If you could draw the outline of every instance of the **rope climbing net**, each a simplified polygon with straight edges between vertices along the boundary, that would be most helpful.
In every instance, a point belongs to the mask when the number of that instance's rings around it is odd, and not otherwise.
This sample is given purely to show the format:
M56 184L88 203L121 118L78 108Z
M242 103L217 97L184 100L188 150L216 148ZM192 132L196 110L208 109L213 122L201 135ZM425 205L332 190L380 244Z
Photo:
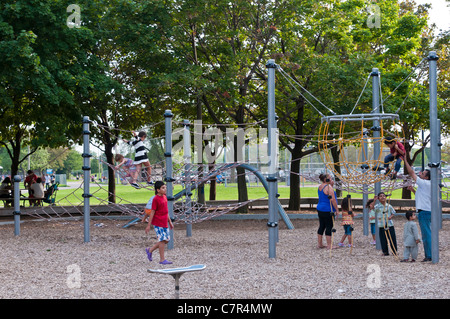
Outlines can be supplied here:
M395 127L395 120L398 120L398 115L394 114L371 113L369 114L357 114L328 116L322 118L322 124L319 129L321 138L318 143L320 154L327 169L332 172L340 183L348 185L370 185L385 180L388 175L380 173L384 159L381 150L386 133L383 127L383 121L392 120L392 127ZM360 125L360 133L355 135L349 136L345 136L345 127L348 122L354 122ZM346 154L345 149L347 145L352 145L357 148L357 157L356 161L350 161ZM332 122L339 122L339 135L330 132L330 127ZM367 130L368 122L378 121L380 125ZM389 161L386 165L388 166L387 170L391 170L394 161ZM402 140L397 135L393 135L398 140ZM378 137L370 132L377 132ZM378 148L380 150L377 155L375 151Z

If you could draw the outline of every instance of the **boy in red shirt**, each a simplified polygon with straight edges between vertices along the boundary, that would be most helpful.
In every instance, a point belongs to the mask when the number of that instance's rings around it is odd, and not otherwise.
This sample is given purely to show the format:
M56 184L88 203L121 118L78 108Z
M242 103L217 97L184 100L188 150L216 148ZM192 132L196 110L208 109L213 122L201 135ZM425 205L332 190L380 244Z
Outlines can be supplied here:
M158 242L150 248L146 248L147 257L152 262L152 252L159 248L160 264L166 265L168 264L172 264L172 262L166 260L164 256L165 245L169 242L170 238L169 231L169 225L172 230L174 225L169 217L166 193L166 185L161 181L157 181L155 184L155 195L153 199L151 209L145 209L145 214L149 216L148 221L148 225L145 230L145 233L148 234L152 225L153 225L157 236Z

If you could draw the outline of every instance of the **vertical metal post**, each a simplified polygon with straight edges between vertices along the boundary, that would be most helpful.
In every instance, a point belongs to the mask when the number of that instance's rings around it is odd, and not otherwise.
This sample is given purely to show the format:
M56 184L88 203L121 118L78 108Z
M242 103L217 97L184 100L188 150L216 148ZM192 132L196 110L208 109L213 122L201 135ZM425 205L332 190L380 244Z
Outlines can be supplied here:
M20 214L21 216L20 207L20 186L21 178L19 175L15 175L14 178L14 213L13 211L14 219L14 235L19 237L20 233Z
M369 211L367 207L366 209L366 205L368 201L368 196L367 192L368 186L369 185L365 184L363 186L363 235L368 237L369 233ZM363 149L361 162L363 163L367 163L368 161L368 130L365 129L363 133L363 139L362 143L363 143L362 147ZM370 168L368 164L363 164L361 168L363 172L367 172Z
M90 242L90 197L92 196L90 193L90 173L91 169L90 164L90 157L92 156L90 153L90 134L89 127L90 121L88 116L83 116L83 155L82 153L83 160L83 167L82 167L84 174L84 193L83 191L84 205L83 213L84 215L84 242Z
M174 277L175 281L175 294L174 299L179 299L180 295L179 288L179 283L181 275L179 272L178 274L171 275Z
M379 113L380 98L379 91L379 72L378 68L373 68L371 73L372 79L372 109L374 113ZM381 153L381 144L380 133L381 129L379 120L374 120L372 130L373 130L374 150L373 155L375 161L378 161ZM378 217L376 212L375 220L376 222L376 249L381 250L381 246L380 242L378 226ZM375 185L375 196L381 191L381 182L377 182ZM377 162L377 167L381 167L381 162ZM381 174L378 170L375 174Z
M192 209L191 200L192 193L191 190L191 146L190 125L189 120L184 120L183 123L184 128L183 131L183 153L185 168L184 170L185 174L186 202L185 200L186 208L186 221L187 219L186 228L186 236L191 238L192 234L192 224L190 221Z
M439 195L438 202L439 208L438 206L439 225L439 229L442 229L442 193L441 189L442 183L442 159L441 148L443 144L442 145L441 134L441 120L439 119L437 120L438 132L438 144L439 148L438 157L438 161L440 164L438 175Z
M166 195L168 202L169 217L173 222L174 218L173 205L174 203L173 190L173 182L174 180L172 176L173 172L172 153L172 119L173 115L170 110L166 110L164 114L165 120L165 149L166 173L165 182L166 180L167 191ZM169 229L170 236L170 240L167 246L169 250L174 248L174 234L173 229Z
M276 159L277 151L275 147L276 143L276 125L275 102L275 75L276 67L275 60L271 59L266 65L268 69L268 146L269 168L269 172L267 180L269 185L268 189L268 206L269 214L268 218L269 242L269 258L276 258L276 253L277 231L278 226L277 217L277 194Z
M429 82L430 132L430 152L431 162L428 164L431 169L431 247L432 263L439 263L439 226L440 222L439 209L439 195L440 191L438 183L439 182L438 175L438 170L440 166L439 157L439 153L440 149L439 144L439 130L437 114L437 61L439 57L437 56L435 51L430 51L428 56L429 66Z

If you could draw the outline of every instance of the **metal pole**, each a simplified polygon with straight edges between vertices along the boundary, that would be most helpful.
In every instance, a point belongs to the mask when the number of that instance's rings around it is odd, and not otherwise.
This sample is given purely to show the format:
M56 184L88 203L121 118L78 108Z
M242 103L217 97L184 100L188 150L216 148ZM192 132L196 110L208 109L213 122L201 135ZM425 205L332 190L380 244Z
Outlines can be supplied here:
M371 73L372 79L372 105L373 113L379 113L380 98L379 95L379 72L378 68L373 68ZM372 127L374 143L374 160L378 161L381 152L381 148L380 131L381 131L380 122L378 119L374 119L373 122L373 127ZM378 228L378 218L377 213L375 213L376 229L376 249L381 250L380 238ZM375 185L375 196L381 191L381 182L377 182ZM381 163L377 161L376 167L380 167ZM378 170L375 174L381 174Z
M269 194L268 206L269 214L268 218L269 242L269 258L276 258L276 253L277 231L278 226L277 219L277 199L276 195L277 189L276 166L276 150L275 146L276 132L275 98L275 75L276 67L275 60L271 59L266 65L268 69L268 146L269 168L269 172L267 180L269 185L268 196Z
M187 222L186 227L186 236L191 238L192 234L192 223L189 222L191 217L192 208L191 201L192 192L191 191L191 150L190 145L191 147L190 125L189 120L184 120L183 123L184 127L183 132L183 148L185 168L184 170L185 174L185 178L186 198L185 196L186 204L186 218Z
M369 185L365 184L363 186L363 235L368 237L369 233L369 211L367 207L366 209L366 205L368 201L368 196L367 192L368 186ZM363 139L362 144L363 150L361 162L363 163L367 163L368 159L368 130L365 129L363 133ZM368 164L363 164L361 168L363 172L367 172L370 168Z
M82 167L84 174L84 192L82 196L84 199L84 208L83 212L84 216L84 242L90 242L90 197L92 196L90 193L90 173L91 169L90 164L90 157L92 156L90 153L90 136L89 125L90 121L88 116L83 116L83 155L82 153L83 160L83 167Z
M15 175L14 178L14 213L13 211L14 219L14 235L19 237L20 233L20 214L21 216L20 207L20 186L21 178L19 175Z
M439 209L439 195L440 191L438 183L439 182L438 175L438 170L440 166L439 157L439 153L440 149L439 144L439 130L437 114L437 61L439 57L437 56L435 51L430 51L428 56L429 66L429 94L430 102L429 100L430 112L430 153L431 161L428 165L431 169L431 244L432 263L434 264L439 262L439 226L440 222Z
M442 194L441 190L442 180L442 159L441 148L443 144L442 145L441 136L441 120L439 119L437 120L438 126L438 144L439 148L438 157L438 161L440 164L438 175L439 195L438 201L439 209L438 207L439 225L439 229L442 229Z
M165 120L165 154L164 152L166 163L166 177L165 179L167 187L167 191L166 195L168 202L169 218L174 219L173 205L174 200L173 193L173 182L174 180L172 176L173 172L172 153L172 119L173 115L170 110L166 110L164 114ZM169 229L170 236L170 240L167 246L169 250L174 248L174 234L173 229Z

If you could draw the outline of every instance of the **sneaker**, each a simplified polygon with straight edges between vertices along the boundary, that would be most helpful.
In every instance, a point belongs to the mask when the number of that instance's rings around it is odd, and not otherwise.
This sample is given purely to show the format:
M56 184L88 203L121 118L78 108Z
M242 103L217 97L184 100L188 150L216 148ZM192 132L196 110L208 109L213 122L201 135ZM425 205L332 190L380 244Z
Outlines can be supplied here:
M140 186L136 183L130 183L131 186L137 189L140 189Z
M345 247L345 244L341 243L339 243L338 246L341 247Z
M152 186L154 185L153 181L147 181L147 185Z
M145 249L145 250L147 254L148 260L151 261L152 261L152 253L150 252L148 248Z
M376 245L376 241L374 240L369 244L374 245Z
M421 261L424 262L432 261L432 259L430 258L425 258Z
M408 262L410 260L406 259L402 259L402 260L399 261L401 262Z
M158 263L164 265L172 264L172 262L165 260L161 262Z

